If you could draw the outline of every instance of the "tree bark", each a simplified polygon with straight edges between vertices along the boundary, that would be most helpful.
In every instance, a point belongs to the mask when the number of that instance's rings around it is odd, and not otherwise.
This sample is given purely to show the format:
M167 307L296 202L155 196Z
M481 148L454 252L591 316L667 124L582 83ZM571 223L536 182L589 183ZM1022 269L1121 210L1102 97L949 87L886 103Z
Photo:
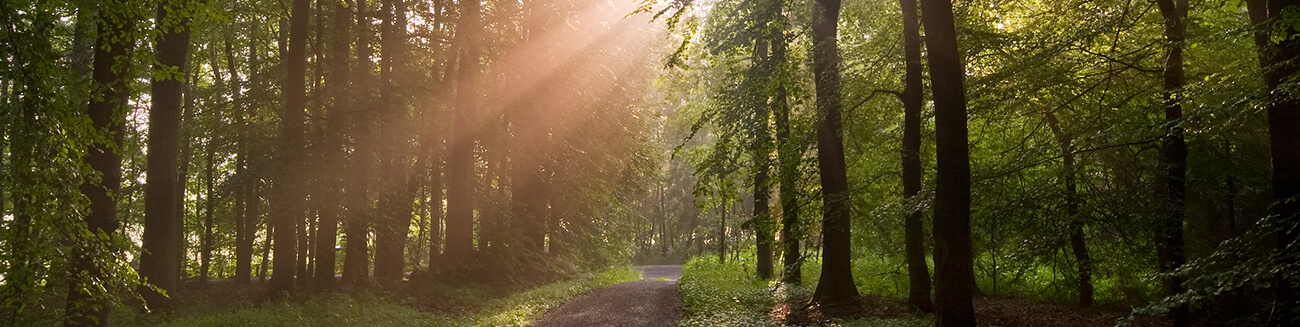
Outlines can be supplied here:
M225 53L227 64L227 71L230 75L230 93L234 105L232 109L236 111L234 126L237 132L234 137L236 155L234 177L239 182L235 185L234 204L236 242L235 259L235 273L232 278L236 284L248 284L251 277L251 268L252 246L255 236L255 217L251 217L248 212L251 179L247 167L248 158L246 137L249 106L243 102L241 81L238 74L233 44L228 35L225 44Z
M338 226L341 196L343 157L343 133L346 126L345 115L350 104L350 75L349 66L351 14L348 2L336 1L331 6L333 16L330 50L326 59L330 63L326 78L326 85L330 98L324 134L325 141L323 158L326 170L323 174L323 196L316 242L317 263L315 267L316 287L320 289L333 289L336 285L335 273Z
M258 277L260 282L265 282L268 275L269 267L271 264L270 254L274 243L274 232L275 224L271 223L269 216L266 222L265 221L266 236L263 243L263 250L259 267Z
M904 232L906 260L908 266L909 286L908 304L921 312L933 312L934 308L931 296L931 282L929 269L927 265L924 241L923 213L920 209L918 195L922 188L923 169L920 157L921 139L921 113L924 99L921 53L922 41L919 31L918 0L900 0L900 6L902 11L905 58L905 87L901 97L904 108L904 131L901 154L902 158L903 195L908 206L914 206L909 209L904 219Z
M375 277L378 282L393 283L402 280L404 269L404 258L403 253L408 230L412 220L412 204L413 194L408 189L410 167L405 164L404 152L405 136L400 134L408 117L406 105L394 91L396 70L402 69L405 44L406 15L405 4L402 0L384 0L382 12L383 24L381 28L381 85L386 85L380 91L381 116L384 123L380 130L386 141L380 146L382 170L381 189L382 193L379 202L379 212L380 222L377 226L375 248Z
M205 184L203 233L200 238L200 267L199 280L201 285L206 286L209 280L209 275L214 244L213 235L216 198L215 179L216 141L216 123L212 123L213 126L208 126L209 134L204 146L205 152L204 182ZM226 83L223 79L214 41L209 47L214 50L209 57L209 66L213 73L214 86L222 86ZM215 117L211 122L218 122ZM228 106L226 110L234 111Z
M839 0L817 0L813 6L813 53L816 100L819 116L817 135L817 151L822 191L822 245L823 251L822 272L812 300L825 306L848 305L856 302L859 295L853 280L851 266L851 244L850 197L847 181L843 144L840 133L841 119L840 69L841 65L837 42L837 24L841 4Z
M206 285L208 281L213 249L213 230L216 195L214 175L215 166L214 162L216 158L215 153L216 147L215 140L215 136L210 136L206 143L205 164L205 189L206 193L204 197L205 202L204 213L204 229L201 241L200 258L200 270L199 277L200 283Z
M311 0L294 0L290 14L289 41L285 59L287 70L286 80L283 87L286 99L285 110L282 114L279 141L280 168L275 181L275 201L277 205L273 206L271 219L275 226L276 236L274 266L271 284L268 291L271 298L277 298L293 291L297 254L296 234L298 224L304 220L305 205L302 170L304 155L304 126L306 103L305 67L306 61L306 47Z
M1183 234L1185 210L1187 147L1184 138L1182 125L1181 89L1184 84L1183 53L1188 5L1186 0L1158 0L1157 4L1164 19L1166 44L1166 59L1163 72L1164 86L1164 115L1168 130L1161 140L1160 163L1163 174L1164 189L1160 190L1168 202L1164 207L1156 225L1155 238L1158 271L1171 274L1185 263ZM1165 295L1174 295L1184 292L1183 277L1169 276L1162 280ZM1190 322L1188 307L1184 304L1174 308L1170 315L1175 326L1189 326Z
M544 152L547 147L547 125L549 113L543 112L548 107L531 102L527 94L537 91L526 90L520 101L513 101L507 114L509 122L513 124L515 130L511 133L511 164L513 172L513 187L511 191L511 201L517 203L514 207L514 216L519 225L515 228L522 232L522 247L527 253L523 255L542 255L546 250L546 237L548 231L555 232L548 227L549 220L546 195L547 185L544 185ZM522 9L526 16L520 24L522 40L526 47L537 48L547 47L536 36L546 33L544 20L550 18L550 12L536 5L529 5L526 0ZM524 79L524 76L514 76L518 79Z
M194 149L190 134L192 130L187 124L193 121L196 105L193 95L193 79L187 79L182 89L182 110L179 136L180 144L180 154L178 158L177 178L174 191L177 204L174 208L174 214L178 221L169 232L175 235L172 245L177 249L174 253L174 260L178 273L178 280L186 274L185 265L188 259L188 250L189 242L184 228L187 217L187 197L190 168ZM195 200L193 216L196 220L200 216L198 202ZM192 68L185 76L195 76Z
M354 150L350 157L352 171L349 175L347 184L348 208L345 229L346 247L343 277L345 283L356 285L368 280L370 267L369 261L370 185L373 145L370 141L372 125L369 112L353 113L352 133L355 139ZM357 63L355 75L358 108L373 105L371 98L371 61L372 51L370 43L371 25L367 7L368 0L356 0L356 49Z
M476 123L477 98L478 50L476 39L481 28L479 25L480 5L478 1L464 1L461 20L456 32L462 47L458 62L459 66L453 134L447 167L448 176L445 261L456 265L470 258L473 248L474 203L475 199L473 150L478 133Z
M970 223L970 160L968 147L966 103L963 84L964 72L957 41L951 2L947 0L922 0L922 22L926 31L925 39L931 75L932 95L934 93L937 163L935 212L932 225L935 243L936 326L975 326L976 320L972 303L974 283Z
M94 43L92 69L94 91L88 106L87 113L95 130L102 138L90 144L84 161L99 174L99 180L87 179L79 188L90 202L85 224L96 237L89 242L90 246L112 248L111 243L120 226L117 216L116 195L120 189L122 175L121 158L116 150L124 144L125 126L124 118L131 92L125 78L133 68L129 54L134 51L134 31L139 18L126 0L104 2L98 16L98 36ZM97 261L112 258L102 258L95 255L103 252L87 249L74 254L64 326L107 326L110 307L106 294L98 294L89 287L82 287L90 281L103 279L105 275ZM116 255L116 250L109 250L110 254Z
M430 212L429 231L429 272L437 271L440 263L442 230L442 224L444 216L443 207L443 184L441 158L441 151L438 151L437 158L431 163L432 169L430 173L430 198L428 211Z
M1267 111L1269 128L1269 138L1272 157L1273 211L1278 217L1277 250L1281 253L1295 253L1300 232L1296 226L1300 224L1300 203L1295 198L1300 195L1300 151L1296 151L1300 146L1300 99L1285 91L1284 80L1300 71L1297 61L1300 57L1300 39L1289 37L1278 42L1270 42L1261 54L1261 63L1264 68L1265 83L1270 95ZM1294 308L1300 307L1300 295L1292 281L1297 273L1295 256L1291 255L1279 264L1290 268L1278 275L1274 289L1274 312L1268 324L1272 326L1289 326L1300 323L1300 315ZM1300 31L1289 21L1283 20L1284 10L1291 11L1300 9L1300 0L1267 0L1266 8L1267 26L1262 30L1267 31L1281 29L1292 35ZM1269 40L1269 36L1265 36L1263 40Z
M176 212L182 201L175 193L178 182L178 163L182 92L189 47L189 18L181 14L188 10L189 3L185 0L163 0L157 6L157 18L159 34L155 48L157 53L152 84L148 142L146 189L145 200L146 204L140 274L147 282L165 291L176 291L180 272L181 236L178 232L183 220ZM167 310L171 301L165 296L147 287L141 287L140 292L150 310Z
M1079 306L1086 308L1091 307L1094 300L1093 295L1094 288L1091 280L1092 268L1092 261L1086 246L1083 230L1084 221L1080 213L1081 203L1076 184L1075 154L1072 149L1072 137L1063 130L1055 115L1049 111L1046 115L1046 120L1056 137L1062 152L1063 162L1062 184L1064 190L1070 244L1078 266L1078 280Z
M727 223L726 221L728 212L728 208L730 205L729 200L724 200L722 205L720 206L721 210L721 219L719 227L719 251L718 255L720 263L726 263L727 245L727 239L728 235L727 230Z
M752 91L755 101L753 101L754 110L752 154L755 166L752 189L753 202L752 221L755 231L756 253L756 272L759 278L769 280L773 278L773 257L772 244L774 244L769 203L770 190L769 179L771 163L769 157L772 143L769 128L770 108L764 88L760 87ZM762 69L764 62L768 61L768 49L769 41L761 38L755 42L754 69Z

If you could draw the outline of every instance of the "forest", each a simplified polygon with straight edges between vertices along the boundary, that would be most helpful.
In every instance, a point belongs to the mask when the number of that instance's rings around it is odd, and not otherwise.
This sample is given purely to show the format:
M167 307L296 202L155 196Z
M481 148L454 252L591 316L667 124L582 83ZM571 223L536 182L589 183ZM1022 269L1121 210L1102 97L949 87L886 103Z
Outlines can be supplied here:
M676 308L667 326L1300 326L1300 114L1300 65L1300 0L0 0L0 280L0 326L589 326L552 317L567 303L621 285L656 285Z

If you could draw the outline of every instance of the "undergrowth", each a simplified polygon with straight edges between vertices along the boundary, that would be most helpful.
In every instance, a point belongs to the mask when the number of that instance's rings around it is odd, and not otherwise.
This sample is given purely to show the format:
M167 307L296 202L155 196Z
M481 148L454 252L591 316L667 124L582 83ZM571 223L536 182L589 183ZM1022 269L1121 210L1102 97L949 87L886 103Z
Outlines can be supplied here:
M682 296L685 315L677 326L779 326L767 314L776 302L769 288L769 283L755 278L746 271L744 260L731 260L727 263L719 263L717 256L704 256L691 259L683 266L682 275L677 284Z
M777 282L763 281L753 276L753 263L745 258L729 258L727 263L719 263L716 256L694 257L683 266L682 275L678 283L682 295L685 317L677 325L681 327L708 326L785 326L784 322L775 320L771 312L785 304L802 305L810 298L820 270L810 264L805 265L804 275L805 285L782 285ZM905 316L893 318L866 318L851 320L832 319L826 326L851 326L858 327L873 326L888 327L933 326L933 320L928 316Z
M440 285L428 287L421 296L436 297L468 306L461 310L422 310L406 301L368 293L354 295L342 293L319 294L304 300L288 300L260 304L243 303L232 305L213 305L201 304L179 308L169 313L153 315L120 312L112 321L120 326L379 326L525 326L553 307L557 306L578 295L599 287L641 279L640 272L629 267L622 267L595 274L544 285L494 299L488 291L476 285Z

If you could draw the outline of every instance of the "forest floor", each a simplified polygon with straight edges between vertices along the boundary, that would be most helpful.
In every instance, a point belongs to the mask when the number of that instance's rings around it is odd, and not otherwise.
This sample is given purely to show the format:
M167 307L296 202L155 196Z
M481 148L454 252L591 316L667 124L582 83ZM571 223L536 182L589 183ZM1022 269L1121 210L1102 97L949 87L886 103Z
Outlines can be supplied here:
M315 292L306 290L295 296L277 301L265 301L265 283L256 282L251 285L235 285L223 282L214 282L207 287L184 290L175 294L175 309L163 313L147 314L127 308L119 308L111 319L114 325L123 326L203 327L208 326L322 326L396 326L516 327L529 326L549 310L596 289L641 279L641 272L627 267L617 267L603 272L582 274L540 285L519 285L504 287L465 282L404 282L393 287L345 287L329 292ZM51 316L44 325L55 325L57 317Z
M643 280L609 286L578 297L562 306L547 313L533 326L546 327L609 326L642 326L647 327L674 326L682 315L682 305L676 282L681 272L681 266L637 266L642 273Z

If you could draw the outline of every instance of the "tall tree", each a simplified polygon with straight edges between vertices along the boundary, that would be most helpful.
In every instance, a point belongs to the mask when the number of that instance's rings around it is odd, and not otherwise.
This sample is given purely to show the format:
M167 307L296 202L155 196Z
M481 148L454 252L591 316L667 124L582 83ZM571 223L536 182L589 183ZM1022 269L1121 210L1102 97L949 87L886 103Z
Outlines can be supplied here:
M1164 19L1166 55L1163 72L1164 88L1163 92L1164 114L1167 131L1162 137L1160 151L1160 165L1164 187L1161 191L1167 200L1155 226L1155 242L1159 272L1170 273L1175 271L1185 263L1183 234L1185 210L1187 150L1182 123L1182 88L1184 84L1184 73L1183 52L1186 30L1185 20L1188 10L1187 0L1158 0L1157 4ZM1180 294L1184 289L1182 276L1170 275L1163 278L1162 283L1166 294ZM1186 326L1190 324L1188 306L1180 305L1170 313L1175 326Z
M920 24L917 0L900 0L900 7L902 11L905 60L905 71L904 89L900 96L904 107L904 131L901 154L902 160L903 195L911 207L915 205L922 187L922 165L920 157L921 139L921 113L924 99L921 54L922 41L919 30ZM931 282L924 243L923 212L916 206L908 211L904 219L904 234L906 261L908 266L909 286L908 304L921 312L930 312L934 311L931 296Z
M287 292L293 292L297 256L296 227L305 218L304 177L301 172L305 157L304 134L306 99L306 48L311 0L294 0L290 14L288 49L285 58L287 73L283 88L285 95L285 109L281 116L279 143L279 165L275 182L274 202L278 204L272 207L271 221L275 226L274 268L269 291L271 297L278 297Z
M448 185L447 191L446 244L444 255L447 261L454 264L459 263L469 258L473 250L473 237L475 190L473 185L474 175L474 145L479 133L476 119L477 101L477 82L479 54L477 39L481 27L479 21L481 7L479 1L462 1L462 15L456 30L456 38L459 43L458 75L456 89L456 103L454 107L454 120L453 133L447 166Z
M1078 280L1079 306L1086 308L1092 306L1094 289L1091 279L1093 264L1085 242L1083 231L1083 218L1081 214L1081 200L1078 193L1076 180L1077 172L1075 154L1073 148L1073 137L1065 132L1055 114L1049 111L1046 115L1046 120L1056 137L1062 152L1063 164L1062 180L1065 196L1066 213L1071 249L1078 267Z
M816 103L819 119L817 126L817 151L822 191L822 249L823 255L821 275L812 300L825 305L845 305L855 302L859 295L853 281L851 266L851 237L850 200L841 130L841 62L837 40L838 21L841 4L840 0L818 0L814 2L812 22L814 74L816 90Z
M157 7L156 27L158 34L155 47L156 57L153 72L149 125L145 209L145 221L140 269L140 275L149 283L163 291L175 291L180 274L182 249L177 245L182 244L181 228L182 218L176 213L182 204L176 193L179 177L178 170L179 138L182 108L182 94L190 44L190 4L188 0L162 0ZM167 297L151 288L141 288L141 295L151 309L167 309L169 302Z
M772 60L777 68L777 84L773 106L773 122L776 129L775 138L780 176L778 189L780 196L782 215L782 223L781 237L784 249L783 254L783 282L797 284L802 283L802 254L800 248L801 240L797 183L799 176L798 167L802 153L799 146L790 140L790 106L788 102L788 93L785 87L785 67L788 63L786 37L783 25L773 33L772 46L773 51Z
M928 52L932 90L934 96L937 164L935 212L932 225L935 244L936 326L976 326L972 300L974 280L970 224L970 159L968 145L966 103L963 82L965 74L960 56L950 0L922 0L922 20L926 33L925 41Z
M200 267L199 278L201 283L205 284L208 282L210 269L212 261L212 254L214 246L214 216L216 204L215 170L216 152L216 141L214 136L209 136L205 146L205 162L204 181L205 183L203 233L201 237L200 260Z
M81 191L90 201L86 223L94 237L85 245L89 247L76 252L73 259L66 313L65 326L108 326L109 303L97 284L106 279L99 260L111 260L102 255L117 255L115 251L101 252L94 249L102 247L112 248L111 242L120 225L117 215L117 199L122 177L121 156L119 152L124 143L126 112L131 91L125 81L133 66L129 55L134 51L135 29L140 17L136 4L129 0L99 2L97 36L94 45L92 76L95 88L87 110L98 139L91 143L84 159L87 164L99 174L99 180L88 179L81 186Z
M370 180L373 146L370 133L373 126L369 110L356 112L352 116L351 133L354 139L354 150L349 157L351 172L348 176L347 187L348 207L345 229L346 248L344 265L342 274L344 282L351 284L361 283L369 278L369 246ZM367 0L356 0L356 46L355 89L358 107L371 105L371 89L373 81L371 59L373 52L370 42L371 26Z
M719 263L726 263L728 230L727 220L728 210L731 205L730 199L723 195L723 198L719 207L721 211L721 216L719 224L719 233L718 238L719 246L718 253Z
M399 282L403 275L405 242L412 218L412 193L408 189L408 177L410 168L405 162L406 143L405 124L408 114L407 106L394 89L396 84L395 76L404 64L403 58L406 47L406 3L402 0L386 0L382 2L381 52L380 71L381 77L380 102L382 126L379 130L384 140L380 146L382 170L380 183L382 192L379 201L379 222L376 226L375 255L375 278L382 282Z
M514 129L510 135L512 179L511 200L517 204L513 206L513 216L517 224L512 228L519 231L521 238L518 243L526 256L540 255L546 248L547 220L547 206L543 176L545 172L543 158L546 136L547 108L536 101L537 95L543 85L532 85L525 92L530 95L519 96L511 105L506 114ZM524 15L520 24L521 43L525 49L542 49L548 45L543 43L549 41L539 36L545 35L548 20L553 12L546 10L543 1L524 1L522 8ZM514 78L521 80L527 80L529 73L520 71Z
M1274 40L1272 32L1281 31L1291 35L1300 32L1300 28L1284 18L1300 9L1300 0L1254 0L1248 2L1252 20L1256 25L1256 42L1260 49L1260 63L1264 70L1264 80L1269 95L1267 109L1272 170L1273 198L1273 212L1278 216L1277 250L1285 255L1279 266L1287 267L1277 275L1274 290L1274 312L1268 324L1272 326L1290 326L1300 323L1300 313L1294 309L1300 307L1300 295L1294 281L1300 273L1296 271L1297 260L1296 256L1300 230L1294 227L1300 225L1300 202L1296 199L1300 194L1300 150L1300 110L1300 99L1286 86L1286 82L1300 71L1300 38L1290 37Z
M429 188L430 198L427 209L430 215L429 230L429 271L434 272L438 270L442 252L442 225L445 216L443 204L444 195L443 172L443 161L441 142L441 137L438 137L438 145L434 151L437 153L431 155L434 159L430 163L431 166Z
M773 258L772 245L774 244L769 203L770 192L769 177L771 165L769 157L771 150L771 137L769 127L769 119L771 108L768 102L765 88L760 87L752 91L755 100L750 104L754 107L751 148L755 166L752 188L753 204L752 219L751 223L754 227L756 246L756 271L759 278L766 280L773 278ZM771 61L768 55L768 46L771 42L765 38L757 38L755 43L754 64L758 74L769 74Z
M251 189L253 182L248 169L248 140L245 135L248 131L248 116L251 106L245 103L241 93L242 86L236 68L235 54L233 45L228 36L225 45L225 52L227 64L227 72L231 74L230 82L231 96L235 104L236 115L234 125L237 132L235 136L236 148L235 175L240 182L236 185L234 210L236 231L235 269L234 280L236 284L245 284L249 283L251 276L253 245L255 239L257 218L249 213L257 204L249 198L253 193Z
M200 255L200 268L199 277L200 283L204 285L208 283L214 247L214 215L217 202L216 197L216 164L217 136L215 132L219 128L217 124L220 120L218 114L214 114L210 119L206 128L210 133L204 145L205 155L204 182L205 188L203 222L203 232L201 236ZM219 87L224 85L215 42L209 45L212 50L209 56L210 66L214 79L214 84Z
M340 191L342 181L343 139L346 126L345 115L349 109L350 91L349 61L351 47L350 32L352 24L349 2L336 1L331 5L332 19L330 29L332 33L320 37L329 37L330 43L326 59L328 63L325 88L329 98L323 135L324 141L322 158L324 162L322 176L322 200L316 244L317 261L315 267L316 287L322 289L332 289L335 285L336 247L340 212L339 203L342 199Z

